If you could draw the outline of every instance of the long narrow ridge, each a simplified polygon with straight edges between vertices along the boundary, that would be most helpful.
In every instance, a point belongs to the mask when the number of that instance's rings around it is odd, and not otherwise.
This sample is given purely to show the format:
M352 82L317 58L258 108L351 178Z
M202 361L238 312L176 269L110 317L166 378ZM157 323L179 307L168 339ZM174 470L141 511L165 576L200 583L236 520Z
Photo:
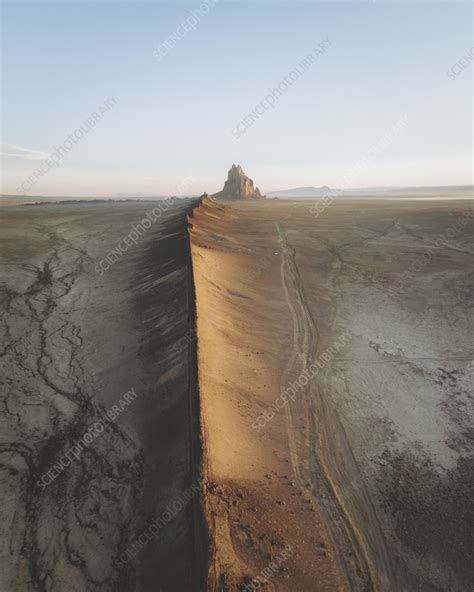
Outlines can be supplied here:
M199 387L197 356L197 347L198 339L196 321L196 300L194 278L189 230L189 219L188 217L187 238L187 254L189 263L188 286L188 332L195 337L190 340L188 349L189 389L190 416L192 437L191 450L191 471L194 484L199 486L198 495L193 496L192 503L192 511L193 523L192 527L194 555L193 572L193 591L206 590L207 571L208 563L209 534L203 511L203 446L201 429ZM200 207L200 201L196 207Z

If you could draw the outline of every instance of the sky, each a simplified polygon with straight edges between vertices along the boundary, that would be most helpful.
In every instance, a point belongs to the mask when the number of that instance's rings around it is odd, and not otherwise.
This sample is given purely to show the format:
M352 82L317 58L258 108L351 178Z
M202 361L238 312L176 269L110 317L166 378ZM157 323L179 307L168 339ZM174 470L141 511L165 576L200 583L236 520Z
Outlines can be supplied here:
M471 3L451 1L424 2L375 0L344 2L253 1L201 0L194 2L68 1L58 2L11 1L2 3L2 65L1 192L10 194L86 196L202 194L220 190L232 163L239 163L263 192L309 185L339 187L454 185L472 183L472 77L474 56Z

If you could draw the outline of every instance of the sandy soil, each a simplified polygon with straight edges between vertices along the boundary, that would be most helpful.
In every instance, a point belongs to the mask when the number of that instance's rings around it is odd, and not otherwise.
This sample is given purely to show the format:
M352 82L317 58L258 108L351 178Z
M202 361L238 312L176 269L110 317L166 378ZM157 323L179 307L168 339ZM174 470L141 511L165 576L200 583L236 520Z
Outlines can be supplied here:
M195 202L183 200L163 212L148 230L104 273L96 272L96 266L158 202L2 208L0 224L1 301L0 378L3 410L1 416L1 452L2 481L0 589L10 592L35 590L65 592L136 590L191 590L198 576L195 567L194 513L196 497L169 521L161 521L158 536L147 537L137 553L126 554L154 519L161 517L169 505L189 489L195 477L192 457L194 433L190 402L195 370L192 309L192 280L185 218ZM59 457L133 387L137 396L54 481L41 488L37 483Z
M473 221L469 203L446 203L337 201L315 217L313 204L276 201L219 203L209 198L193 214L191 236L197 307L199 379L205 447L206 515L212 538L209 589L224 590L253 589L264 581L267 590L441 590L464 591L472 588L472 510L469 505L469 492L472 488L472 397L469 386L473 365L470 306ZM284 400L284 392L298 380L297 395ZM283 548L294 550L283 563L278 560Z

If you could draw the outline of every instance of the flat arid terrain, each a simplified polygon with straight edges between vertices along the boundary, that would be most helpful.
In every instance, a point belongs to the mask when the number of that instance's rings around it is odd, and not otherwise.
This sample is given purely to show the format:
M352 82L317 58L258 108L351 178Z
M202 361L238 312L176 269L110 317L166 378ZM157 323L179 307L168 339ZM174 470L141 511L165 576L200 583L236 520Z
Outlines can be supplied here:
M82 204L2 208L0 212L1 311L2 317L0 351L2 409L1 442L2 489L0 590L7 592L36 590L60 592L136 590L194 590L198 541L194 535L194 514L199 495L181 511L162 519L168 505L187 492L195 479L192 454L198 445L192 441L198 435L191 416L191 398L196 395L194 341L187 338L194 323L192 277L185 219L196 201L180 200L171 206L162 202ZM124 242L135 226L134 241ZM150 225L142 221L149 212Z
M466 203L398 203L378 201L334 202L316 217L312 204L263 200L223 203L207 198L193 214L191 236L197 307L198 362L207 487L205 509L212 540L209 589L240 589L259 576L273 590L468 590L473 588L472 454L472 308L472 276L469 272L474 221Z
M4 206L0 211L1 320L0 347L2 509L0 590L7 592L226 591L346 592L351 591L465 592L474 588L472 397L472 265L474 225L471 202L334 199L331 203L262 199L257 192L249 199L176 199L170 204L158 201Z

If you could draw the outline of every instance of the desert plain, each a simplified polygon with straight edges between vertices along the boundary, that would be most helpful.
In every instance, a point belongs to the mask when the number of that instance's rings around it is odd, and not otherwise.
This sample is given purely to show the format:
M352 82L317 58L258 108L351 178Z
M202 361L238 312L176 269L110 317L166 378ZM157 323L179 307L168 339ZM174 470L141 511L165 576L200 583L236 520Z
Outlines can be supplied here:
M472 267L474 218L470 201L335 199L330 203L268 199L223 200L208 197L177 200L165 208L161 201L8 205L0 209L1 321L0 325L2 516L0 589L8 591L248 591L257 589L304 592L381 591L465 592L473 588L472 431ZM155 220L118 255L117 246L156 207Z

